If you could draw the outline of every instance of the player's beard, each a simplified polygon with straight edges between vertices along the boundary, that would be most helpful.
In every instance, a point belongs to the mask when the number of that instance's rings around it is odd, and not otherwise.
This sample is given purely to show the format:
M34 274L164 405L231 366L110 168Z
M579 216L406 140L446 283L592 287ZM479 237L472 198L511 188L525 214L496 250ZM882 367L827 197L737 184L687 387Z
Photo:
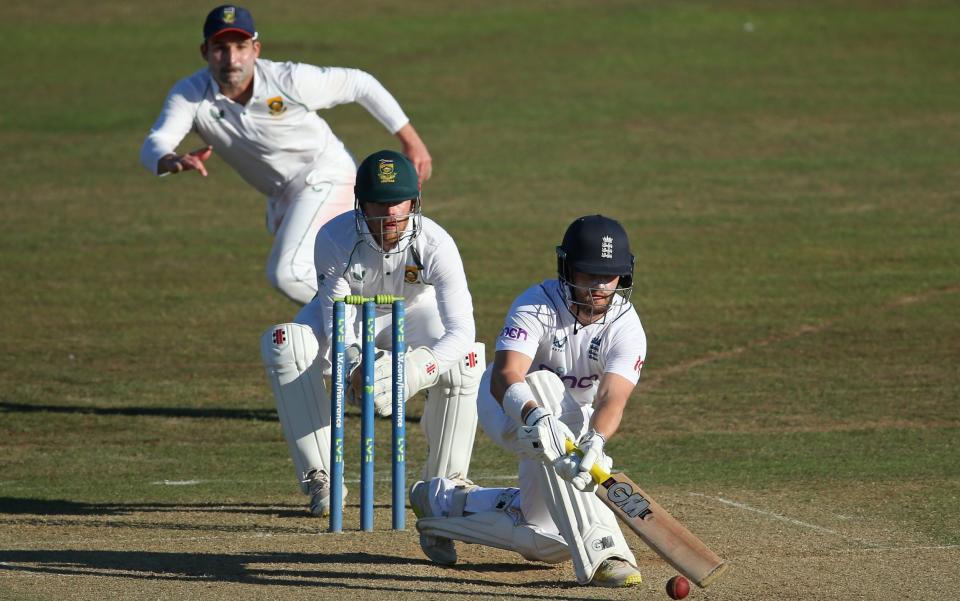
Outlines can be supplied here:
M221 89L231 91L243 88L248 81L252 74L253 64L248 64L222 66L216 69L215 77Z
M400 241L402 236L409 226L410 218L410 213L399 217L367 218L367 226L373 237L382 250L388 252L396 248Z
M573 300L571 307L573 314L586 323L592 323L604 317L613 304L616 294L615 290L579 287L579 286L570 285Z

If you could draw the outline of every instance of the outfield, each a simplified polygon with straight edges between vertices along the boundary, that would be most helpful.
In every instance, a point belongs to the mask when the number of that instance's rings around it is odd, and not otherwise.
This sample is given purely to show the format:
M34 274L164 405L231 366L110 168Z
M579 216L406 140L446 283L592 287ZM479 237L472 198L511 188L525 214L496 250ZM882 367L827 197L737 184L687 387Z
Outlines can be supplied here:
M424 191L424 209L458 240L475 301L478 335L490 348L510 301L529 284L555 274L554 246L573 217L599 211L624 221L638 258L634 300L648 333L650 354L621 431L608 448L617 463L733 565L726 577L691 600L952 598L960 588L960 301L960 7L947 1L593 2L586 0L411 2L249 3L263 37L265 58L367 68L397 95L435 156L434 176ZM271 240L263 229L263 199L215 156L207 180L187 174L158 181L138 165L138 149L172 83L202 66L197 47L206 6L182 1L155 6L69 0L0 6L4 80L0 129L0 599L255 599L659 598L672 571L630 533L646 582L638 592L575 587L570 566L533 565L505 552L461 545L461 567L435 568L420 554L415 531L390 532L387 464L381 462L377 533L357 533L357 498L351 496L343 535L323 534L325 523L306 517L259 358L258 337L269 324L290 319L296 308L266 285L262 269ZM357 156L396 144L360 107L341 107L323 114ZM478 434L471 476L480 484L505 485L517 473L511 459ZM420 471L424 439L410 423L410 479ZM378 450L386 458L387 422L380 422Z

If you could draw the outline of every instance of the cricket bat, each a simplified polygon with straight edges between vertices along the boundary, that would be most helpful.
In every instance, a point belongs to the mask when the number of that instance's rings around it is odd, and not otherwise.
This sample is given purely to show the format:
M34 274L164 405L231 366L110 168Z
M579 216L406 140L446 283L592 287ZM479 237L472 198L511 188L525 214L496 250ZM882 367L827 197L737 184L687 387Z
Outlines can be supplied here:
M628 477L622 473L609 473L596 463L589 472L597 483L596 495L613 511L615 515L676 570L703 589L723 574L727 567L726 563ZM567 453L580 451L573 441L566 440Z

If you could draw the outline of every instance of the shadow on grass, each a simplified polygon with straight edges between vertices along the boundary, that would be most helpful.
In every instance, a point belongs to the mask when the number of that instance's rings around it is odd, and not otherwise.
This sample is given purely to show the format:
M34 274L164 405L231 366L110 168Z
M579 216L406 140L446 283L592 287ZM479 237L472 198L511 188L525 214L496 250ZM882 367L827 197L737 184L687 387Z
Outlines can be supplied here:
M230 419L256 421L278 421L278 417L275 409L233 409L170 407L101 407L18 403L0 400L0 413L54 413L100 415L141 416L185 418L218 419ZM421 416L407 413L404 418L407 423L419 423ZM359 417L359 411L350 411L347 415Z
M126 515L134 513L157 512L198 513L196 512L255 514L283 517L306 517L305 505L285 504L266 504L244 503L223 504L213 503L89 503L65 500L10 497L0 497L0 514L28 515L105 515Z
M340 590L421 592L458 598L465 597L486 597L508 594L514 598L555 599L555 592L530 590L531 586L538 588L566 589L565 598L577 587L573 582L504 583L498 574L534 570L552 570L547 566L529 563L467 563L448 569L437 566L424 559L364 552L298 553L179 553L132 551L68 550L0 550L0 572L58 576L94 576L154 581L228 582L255 585L327 587ZM425 569L424 573L410 574L399 573L404 565L414 569ZM464 585L482 587L478 590L464 590Z

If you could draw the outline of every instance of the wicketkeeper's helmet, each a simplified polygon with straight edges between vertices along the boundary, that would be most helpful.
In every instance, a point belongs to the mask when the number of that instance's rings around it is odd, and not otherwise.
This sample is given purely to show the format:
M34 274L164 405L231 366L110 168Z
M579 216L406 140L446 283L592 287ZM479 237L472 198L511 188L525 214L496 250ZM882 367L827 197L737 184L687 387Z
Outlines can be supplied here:
M410 221L401 236L399 246L389 252L396 252L405 250L421 230L421 204L419 178L413 163L401 153L391 150L382 150L368 156L359 166L354 187L355 195L355 221L358 233L376 250L383 251L369 233L364 233L368 229L367 218L363 209L363 203L391 204L413 199L410 215Z

